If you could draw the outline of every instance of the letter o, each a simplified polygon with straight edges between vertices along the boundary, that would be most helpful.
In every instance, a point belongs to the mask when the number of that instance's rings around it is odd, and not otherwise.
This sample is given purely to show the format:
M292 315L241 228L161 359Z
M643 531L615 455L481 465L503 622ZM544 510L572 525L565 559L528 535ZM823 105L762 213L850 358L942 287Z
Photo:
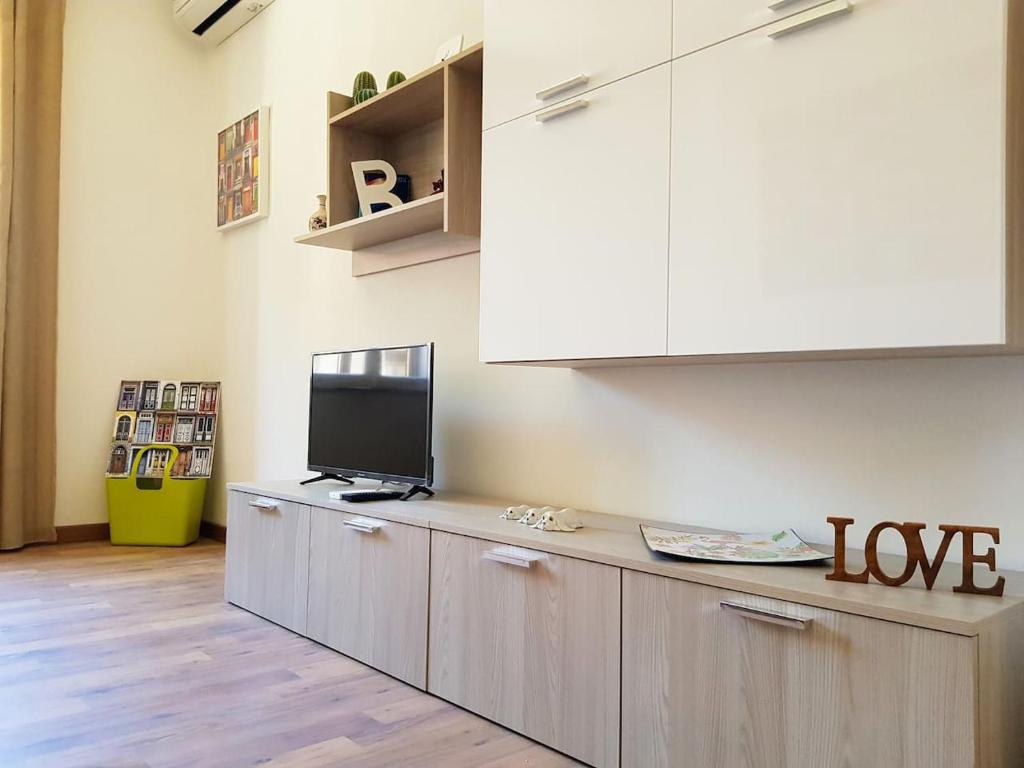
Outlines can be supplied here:
M870 572L879 582L888 586L900 586L911 579L918 565L917 560L911 556L911 543L908 539L904 525L890 521L877 523L869 532L865 545L865 558ZM882 568L879 562L877 550L877 542L880 534L887 529L892 529L898 531L903 539L907 552L907 561L903 572L897 577L889 576Z

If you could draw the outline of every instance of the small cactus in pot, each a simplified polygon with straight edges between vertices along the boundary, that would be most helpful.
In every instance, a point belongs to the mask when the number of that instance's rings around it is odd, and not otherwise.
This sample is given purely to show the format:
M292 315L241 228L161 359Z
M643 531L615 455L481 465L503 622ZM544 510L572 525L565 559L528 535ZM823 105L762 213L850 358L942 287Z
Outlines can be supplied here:
M373 74L367 71L361 71L355 76L352 90L353 96L364 90L368 89L377 92L377 85L376 80Z
M353 99L354 104L359 104L377 95L377 90L370 88L365 88L355 92Z
M386 88L389 89L406 80L406 76L400 71L391 71L388 77Z

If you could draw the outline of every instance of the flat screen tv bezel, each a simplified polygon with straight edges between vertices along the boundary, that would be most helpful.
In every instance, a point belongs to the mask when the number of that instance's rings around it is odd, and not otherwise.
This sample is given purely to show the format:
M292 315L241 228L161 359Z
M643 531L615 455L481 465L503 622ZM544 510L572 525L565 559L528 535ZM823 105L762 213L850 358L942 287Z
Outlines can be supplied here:
M432 433L433 411L434 351L434 342L414 344L317 352L311 354L309 411L307 425L307 467L308 471L339 475L343 477L371 479L431 487L433 478ZM326 355L419 348L426 347L428 351L428 408L427 417L426 472L425 476L409 476L381 473L351 468L326 466L313 464L310 457L311 444L309 439L312 422L313 395L313 362L317 356Z

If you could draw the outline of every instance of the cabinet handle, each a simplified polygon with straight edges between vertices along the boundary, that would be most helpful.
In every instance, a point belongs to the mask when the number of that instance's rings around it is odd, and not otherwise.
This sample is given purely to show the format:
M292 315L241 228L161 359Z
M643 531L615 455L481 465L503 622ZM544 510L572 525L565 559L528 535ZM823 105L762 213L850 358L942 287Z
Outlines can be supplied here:
M773 11L777 11L782 9L798 1L799 0L770 0L766 3L768 8Z
M541 90L536 93L536 98L542 101L546 100L554 96L576 87L589 83L589 75L581 74Z
M527 569L531 568L534 562L538 561L542 557L538 554L500 548L487 551L482 555L482 559L506 564Z
M536 113L535 118L538 122L544 123L550 120L587 107L589 103L586 99L576 99Z
M370 534L374 533L383 526L381 522L358 518L354 519L344 519L342 522L345 527L355 530L361 533L366 533Z
M267 511L276 509L278 505L278 501L262 498L258 498L256 499L250 499L248 503L250 507L256 508L262 511Z
M830 18L849 13L853 10L853 5L847 0L832 0L832 1L794 16L773 26L767 34L769 38L775 39L822 22Z
M721 608L747 619L774 624L802 631L807 629L812 624L812 619L804 619L766 610L756 608L727 601L720 601Z

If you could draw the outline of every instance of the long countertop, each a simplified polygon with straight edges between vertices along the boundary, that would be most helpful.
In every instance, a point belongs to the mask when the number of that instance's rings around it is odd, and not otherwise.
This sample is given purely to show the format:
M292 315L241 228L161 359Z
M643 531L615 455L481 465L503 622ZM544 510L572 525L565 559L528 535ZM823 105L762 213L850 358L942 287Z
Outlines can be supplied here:
M1024 610L1024 573L1000 570L1007 581L1003 597L952 593L952 586L961 583L961 564L946 560L932 591L926 590L919 572L903 587L827 581L824 575L832 571L832 562L791 565L744 565L685 561L654 553L646 546L638 526L642 523L683 531L705 531L710 530L673 522L580 511L583 528L571 533L540 531L499 517L508 505L519 503L437 491L435 498L356 503L329 499L328 491L346 487L333 482L301 486L298 480L230 482L227 489L497 542L711 586L968 636L979 635L988 624L1003 621ZM904 558L881 555L881 564L890 574L902 571ZM863 569L863 551L847 550L847 569L853 572ZM987 585L997 578L983 567L976 567L976 584ZM360 483L353 487L376 487L376 483ZM830 553L831 547L818 547Z

